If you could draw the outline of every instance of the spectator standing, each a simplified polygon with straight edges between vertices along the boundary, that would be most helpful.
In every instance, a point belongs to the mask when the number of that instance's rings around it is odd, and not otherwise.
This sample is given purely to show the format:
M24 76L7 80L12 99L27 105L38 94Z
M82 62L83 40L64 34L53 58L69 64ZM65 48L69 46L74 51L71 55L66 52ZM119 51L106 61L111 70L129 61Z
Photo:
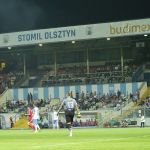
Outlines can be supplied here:
M141 129L143 127L144 129L145 123L145 118L143 114L141 116Z

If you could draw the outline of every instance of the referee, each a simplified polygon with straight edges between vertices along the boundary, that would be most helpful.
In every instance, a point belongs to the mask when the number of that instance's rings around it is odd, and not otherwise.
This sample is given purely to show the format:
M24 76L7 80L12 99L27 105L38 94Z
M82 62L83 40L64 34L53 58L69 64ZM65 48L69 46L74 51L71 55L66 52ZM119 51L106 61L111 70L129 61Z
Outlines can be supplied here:
M59 108L57 114L59 114L59 112L62 108L63 107L64 107L66 122L67 127L69 131L69 136L72 136L72 128L73 120L75 112L75 110L77 111L78 115L79 118L80 116L80 112L78 108L76 100L71 97L71 93L68 93L67 97L68 98L64 99Z

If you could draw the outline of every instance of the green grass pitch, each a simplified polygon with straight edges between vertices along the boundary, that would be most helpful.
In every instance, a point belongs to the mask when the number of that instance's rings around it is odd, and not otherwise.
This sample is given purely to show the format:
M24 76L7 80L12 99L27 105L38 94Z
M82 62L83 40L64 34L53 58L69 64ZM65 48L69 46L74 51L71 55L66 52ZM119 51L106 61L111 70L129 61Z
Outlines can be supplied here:
M69 138L67 129L53 130L52 129L42 130L38 133L34 133L30 130L0 130L0 149L3 150L150 150L150 128L95 128L93 129L74 129L73 132L73 136Z

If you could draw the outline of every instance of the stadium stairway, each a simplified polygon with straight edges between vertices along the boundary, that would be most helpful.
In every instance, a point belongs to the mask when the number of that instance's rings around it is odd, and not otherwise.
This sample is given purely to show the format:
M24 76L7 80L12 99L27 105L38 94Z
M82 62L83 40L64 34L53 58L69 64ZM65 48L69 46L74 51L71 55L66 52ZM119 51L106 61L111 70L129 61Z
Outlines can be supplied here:
M145 103L146 97L148 97L150 94L150 88L149 86L143 95L142 94L141 101L144 101Z
M130 108L132 112L134 104L132 101L130 103L126 104L126 106L119 110L114 110L116 111L112 110L108 111L107 109L104 113L102 113L103 118L103 122L105 123L110 121L111 119L112 121L112 118L119 121L120 120L122 120L122 117L125 116L129 109L130 111Z
M24 117L20 119L15 123L13 128L11 129L28 129L29 127L27 123L28 121L26 117Z
M128 116L139 109L139 106L135 105L132 106L132 107L125 111L120 115L115 118L115 119L120 121L123 120Z
M128 110L123 112L122 115L117 116L115 119L120 120L122 120L134 112L138 110L139 110L140 105L143 100L145 102L146 101L146 97L150 95L150 87L148 87L144 94L143 94L141 98L137 103L138 104L135 104L130 108Z

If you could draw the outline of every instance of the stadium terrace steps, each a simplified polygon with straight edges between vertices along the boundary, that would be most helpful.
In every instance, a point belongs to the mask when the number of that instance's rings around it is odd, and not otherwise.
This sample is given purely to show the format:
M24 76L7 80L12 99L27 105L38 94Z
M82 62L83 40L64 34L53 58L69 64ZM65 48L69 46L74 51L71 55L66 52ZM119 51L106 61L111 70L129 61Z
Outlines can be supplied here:
M117 118L116 116L116 119L121 120L123 119L132 113L139 109L139 103L140 105L141 101L145 101L147 96L149 96L150 94L150 87L148 87L144 94L143 94L141 98L137 103L138 104L135 104L128 110L124 112L123 113L123 114L118 116Z
M143 95L142 94L141 100L144 101L146 100L146 97L150 95L150 88L149 86Z
M128 116L132 113L139 109L139 106L135 105L134 104L131 108L126 111L123 112L121 116L120 114L118 117L115 118L118 120L122 120Z
M28 121L26 117L22 117L24 118L19 119L14 125L13 129L28 129L29 127L27 123Z

